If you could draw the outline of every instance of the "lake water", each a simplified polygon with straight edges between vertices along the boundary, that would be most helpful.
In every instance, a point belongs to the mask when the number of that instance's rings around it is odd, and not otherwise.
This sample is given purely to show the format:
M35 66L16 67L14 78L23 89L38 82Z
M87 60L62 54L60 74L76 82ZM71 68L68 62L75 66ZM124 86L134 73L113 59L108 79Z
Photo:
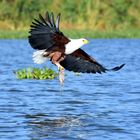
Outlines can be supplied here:
M66 71L66 77L63 89L60 87L58 79L50 80L16 80L13 70L30 67L42 67L47 66L56 70L56 69L50 62L39 66L33 63L32 56L33 49L29 45L27 40L0 40L0 116L0 139L3 140L59 140L131 140L140 140L140 39L91 39L89 44L82 48L86 51L102 64L108 68L125 63L125 67L119 71L115 72L109 72L101 75L99 74L81 74L78 76L71 72Z

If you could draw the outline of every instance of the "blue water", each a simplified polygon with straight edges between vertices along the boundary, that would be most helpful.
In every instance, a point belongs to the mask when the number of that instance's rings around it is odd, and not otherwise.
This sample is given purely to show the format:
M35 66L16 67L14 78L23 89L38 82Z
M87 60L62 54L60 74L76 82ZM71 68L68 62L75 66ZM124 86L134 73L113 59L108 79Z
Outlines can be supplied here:
M109 72L101 75L99 74L81 74L78 76L71 72L66 71L66 76L64 88L61 90L58 79L50 80L17 80L12 70L15 70L32 66L33 67L43 67L46 65L51 68L56 69L50 62L40 66L33 64L32 55L33 50L28 44L27 40L0 40L0 139L3 140L59 140L130 140L136 140L140 139L140 39L92 39L89 44L82 48L95 58L102 64L108 68L111 68L117 65L124 63L126 64L124 68L117 72Z

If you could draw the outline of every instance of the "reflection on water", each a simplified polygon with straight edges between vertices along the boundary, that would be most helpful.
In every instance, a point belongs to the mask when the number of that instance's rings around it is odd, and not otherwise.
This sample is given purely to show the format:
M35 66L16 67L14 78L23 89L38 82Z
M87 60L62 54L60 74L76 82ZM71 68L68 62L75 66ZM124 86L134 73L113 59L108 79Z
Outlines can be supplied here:
M69 116L59 117L49 117L48 115L44 114L39 114L31 115L27 114L29 115L25 115L25 117L27 120L26 122L29 127L31 128L31 132L30 137L34 138L38 138L42 137L46 138L47 135L48 139L50 137L58 137L58 134L60 137L64 137L66 138L71 137L72 134L74 129L80 128L84 127L85 124L82 123L82 119L86 118L84 117L86 116ZM79 137L83 138L81 137L85 135L80 134L82 133L76 132L75 132L75 136L81 138Z
M77 76L71 72L67 72L64 88L61 90L58 79L52 80L16 80L12 70L14 70L31 66L37 67L38 65L33 64L32 57L32 53L33 51L27 42L27 40L1 40L0 43L1 56L0 61L0 116L0 139L5 140L18 139L29 140L27 139L36 140L43 140L47 139L54 140L78 140L76 139L85 140L98 140L96 139L105 140L103 139L111 140L115 138L115 140L132 140L140 138L140 134L139 130L140 126L140 120L139 118L140 114L139 110L140 106L139 102L140 100L140 88L139 75L140 71L139 67L140 57L140 39L113 39L115 40L107 39L98 39L94 40L91 40L91 43L83 48L102 63L109 68L126 62L126 66L118 72L93 75L94 74L81 74ZM42 67L46 65L52 68L55 68L49 63L39 66Z

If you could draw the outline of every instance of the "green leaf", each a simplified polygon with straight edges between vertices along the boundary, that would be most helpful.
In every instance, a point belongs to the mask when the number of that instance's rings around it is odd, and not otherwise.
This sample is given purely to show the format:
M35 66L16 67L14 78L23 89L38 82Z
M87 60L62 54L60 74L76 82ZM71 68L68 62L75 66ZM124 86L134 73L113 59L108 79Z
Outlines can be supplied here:
M40 79L38 80L52 79L56 78L58 75L56 72L51 69L46 68L48 67L40 68L34 68L30 67L28 68L20 69L16 71L13 71L16 76L17 79Z

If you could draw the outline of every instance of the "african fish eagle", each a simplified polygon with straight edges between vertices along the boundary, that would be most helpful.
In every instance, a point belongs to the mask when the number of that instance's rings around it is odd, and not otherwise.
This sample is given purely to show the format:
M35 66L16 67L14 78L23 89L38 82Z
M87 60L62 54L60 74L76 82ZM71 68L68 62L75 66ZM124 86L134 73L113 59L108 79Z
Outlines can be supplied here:
M45 18L43 18L39 13L39 20L35 19L34 18L34 22L32 22L31 28L29 32L30 34L29 38L29 42L32 47L32 48L38 50L33 53L33 59L35 63L39 64L44 63L48 58L51 62L57 66L59 71L66 69L67 70L76 72L89 73L100 73L108 71L116 71L120 69L125 65L123 64L112 69L108 69L103 66L94 59L83 50L81 48L83 45L88 43L89 41L88 40L84 38L76 39L72 39L67 37L61 32L59 28L60 18L60 13L58 14L56 18L56 22L55 22L53 13L46 12Z

